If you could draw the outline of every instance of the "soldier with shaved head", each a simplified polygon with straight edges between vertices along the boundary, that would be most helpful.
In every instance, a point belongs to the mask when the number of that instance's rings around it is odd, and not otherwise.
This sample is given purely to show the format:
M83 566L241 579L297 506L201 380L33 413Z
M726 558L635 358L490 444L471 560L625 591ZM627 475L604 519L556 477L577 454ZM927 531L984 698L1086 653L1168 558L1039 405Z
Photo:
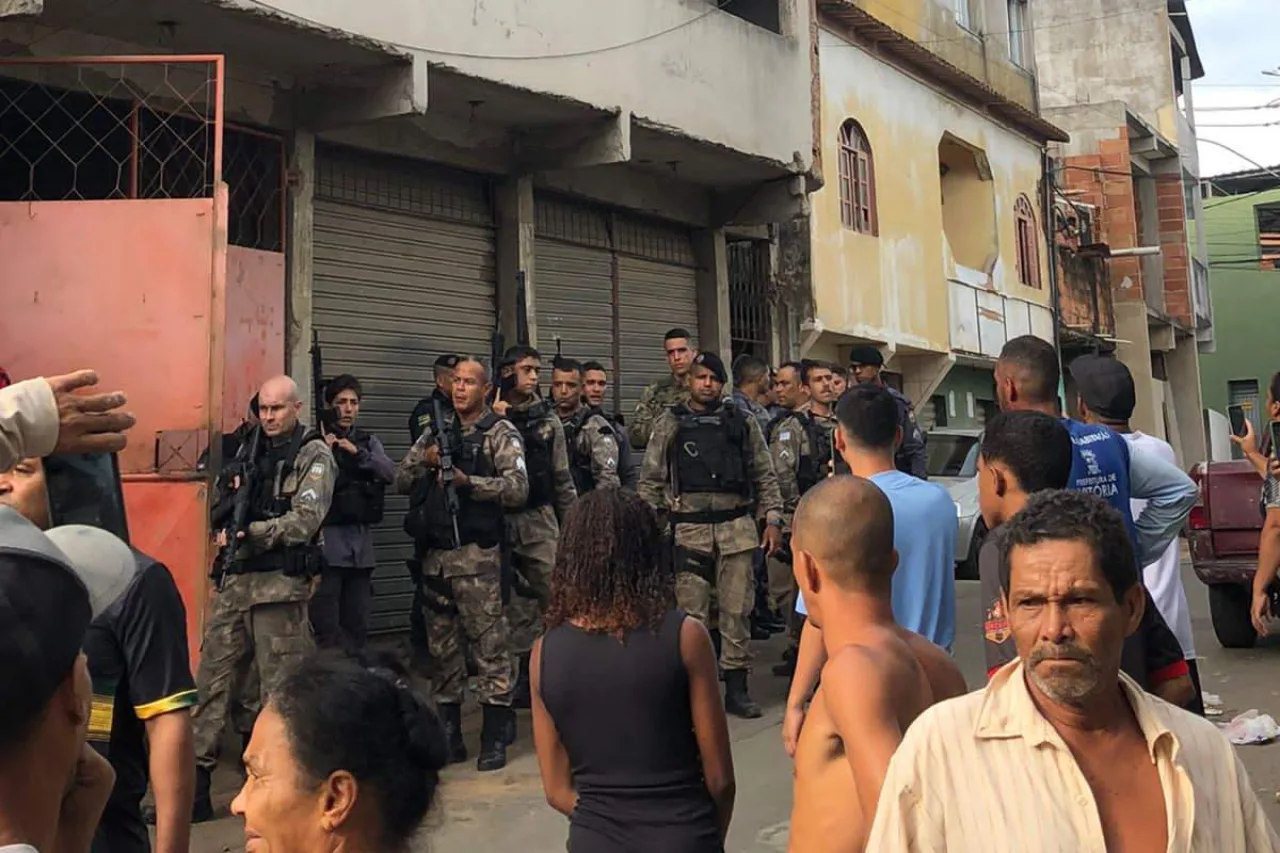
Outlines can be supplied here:
M925 638L896 624L892 610L892 579L899 558L894 546L894 511L887 496L872 482L852 475L827 479L809 490L799 504L793 520L793 570L807 605L809 622L803 635L802 648L801 657L821 662L821 678L812 696L797 740L785 744L796 760L790 849L797 851L863 851L889 760L910 723L930 705L965 692L965 683L951 656Z
M337 471L332 453L318 431L299 422L303 405L296 382L286 375L265 381L258 394L259 436L254 454L253 430L248 431L234 462L245 475L221 479L230 494L217 496L215 500L231 500L240 488L250 488L248 529L234 533L238 540L230 570L215 572L216 591L207 615L197 682L200 702L193 719L197 772L193 821L211 819L210 781L236 678L253 664L258 675L262 700L278 687L284 672L313 648L307 607L320 566L320 530L331 503ZM227 529L217 532L219 548L229 547Z

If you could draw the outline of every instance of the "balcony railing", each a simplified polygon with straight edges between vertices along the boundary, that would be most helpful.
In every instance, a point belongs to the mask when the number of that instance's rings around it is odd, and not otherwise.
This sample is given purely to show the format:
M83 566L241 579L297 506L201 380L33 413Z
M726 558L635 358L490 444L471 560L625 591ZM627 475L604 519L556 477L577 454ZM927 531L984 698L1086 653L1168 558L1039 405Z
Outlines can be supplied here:
M1115 333L1114 305L1106 264L1101 258L1082 256L1067 247L1059 247L1060 268L1061 272L1058 290L1058 309L1060 321L1066 328L1079 333L1099 337L1113 337Z
M1052 313L1047 307L1015 298L961 281L953 279L949 281L951 316L950 340L953 351L995 359L1008 339L1027 334L1034 334L1046 340L1053 340L1054 334Z

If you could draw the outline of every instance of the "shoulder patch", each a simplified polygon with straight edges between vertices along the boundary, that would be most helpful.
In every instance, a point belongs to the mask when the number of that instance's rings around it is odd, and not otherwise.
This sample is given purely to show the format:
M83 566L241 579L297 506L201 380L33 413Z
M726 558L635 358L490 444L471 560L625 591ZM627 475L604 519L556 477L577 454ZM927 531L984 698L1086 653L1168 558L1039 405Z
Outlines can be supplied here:
M310 467L308 471L308 476L316 477L320 477L324 475L326 469L323 463L315 462Z
M779 433L778 440L786 441L790 440L791 436L791 430L784 430Z
M516 459L516 467L522 472L526 472L526 463L524 458L525 457L521 456Z
M297 496L300 501L314 501L318 499L318 495L314 489L308 488L302 492Z

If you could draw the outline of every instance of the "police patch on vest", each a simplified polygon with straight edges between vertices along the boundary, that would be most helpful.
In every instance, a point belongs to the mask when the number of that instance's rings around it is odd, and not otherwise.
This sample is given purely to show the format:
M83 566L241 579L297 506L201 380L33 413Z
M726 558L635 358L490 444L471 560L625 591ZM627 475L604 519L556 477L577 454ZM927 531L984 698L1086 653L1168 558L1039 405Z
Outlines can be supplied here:
M1007 618L1001 601L997 600L991 607L987 609L984 621L984 635L987 640L998 645L1003 643L1009 639L1011 634Z

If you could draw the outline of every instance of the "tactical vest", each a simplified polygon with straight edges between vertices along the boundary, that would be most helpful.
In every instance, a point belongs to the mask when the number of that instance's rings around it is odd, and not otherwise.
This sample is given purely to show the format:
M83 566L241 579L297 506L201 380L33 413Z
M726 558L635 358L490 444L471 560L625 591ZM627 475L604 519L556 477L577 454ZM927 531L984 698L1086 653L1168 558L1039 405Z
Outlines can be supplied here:
M1121 435L1104 426L1091 425L1065 418L1061 421L1067 428L1073 444L1073 461L1068 488L1093 494L1102 498L1120 513L1137 554L1138 544L1137 530L1133 520L1131 507L1130 448Z
M596 483L592 468L592 458L589 451L582 448L579 440L586 422L599 411L583 405L575 414L568 419L562 421L568 453L570 470L578 495L581 496L595 488Z
M541 401L522 411L509 410L507 417L518 430L523 440L529 487L528 498L525 505L525 509L534 509L549 505L553 502L555 490L555 474L553 450L554 429L546 426L555 415L547 401Z
M633 453L628 433L621 420L610 416L597 409L605 419L613 431L618 450L618 472L622 487L635 490L638 479L638 466L633 457Z
M797 468L797 484L799 493L803 494L826 478L833 455L833 443L831 431L823 427L811 413L796 413L797 420L805 432L810 453L799 457Z
M288 440L276 444L264 437L257 460L243 460L247 464L252 464L255 470L255 482L249 510L249 522L277 519L291 511L294 492L287 490L285 484L294 467L298 453L304 444L314 441L323 441L319 433L299 423ZM316 536L302 545L278 547L235 562L236 572L255 573L282 571L289 576L309 576L319 571L318 530Z
M410 499L410 510L405 521L405 529L415 540L423 542L427 548L435 550L450 550L454 548L453 533L453 519L448 510L445 489L432 473L421 480ZM478 501L471 498L469 489L457 489L459 504L457 523L460 545L474 544L486 549L500 546L505 534L504 509L497 501ZM490 477L495 475L494 465L484 449L487 434L501 418L491 412L477 422L471 434L464 435L456 418L443 427L452 432L454 451L452 460L454 467L471 477Z
M674 464L679 493L707 493L734 494L751 497L752 484L748 468L746 415L731 403L726 402L712 412L697 413L681 403L671 409L678 423L670 453L674 455Z
M356 456L337 448L333 453L337 466L337 473L332 501L323 525L370 525L379 523L383 519L386 484L378 480L371 472L360 467ZM350 441L367 454L372 452L372 436L357 429L347 436Z

